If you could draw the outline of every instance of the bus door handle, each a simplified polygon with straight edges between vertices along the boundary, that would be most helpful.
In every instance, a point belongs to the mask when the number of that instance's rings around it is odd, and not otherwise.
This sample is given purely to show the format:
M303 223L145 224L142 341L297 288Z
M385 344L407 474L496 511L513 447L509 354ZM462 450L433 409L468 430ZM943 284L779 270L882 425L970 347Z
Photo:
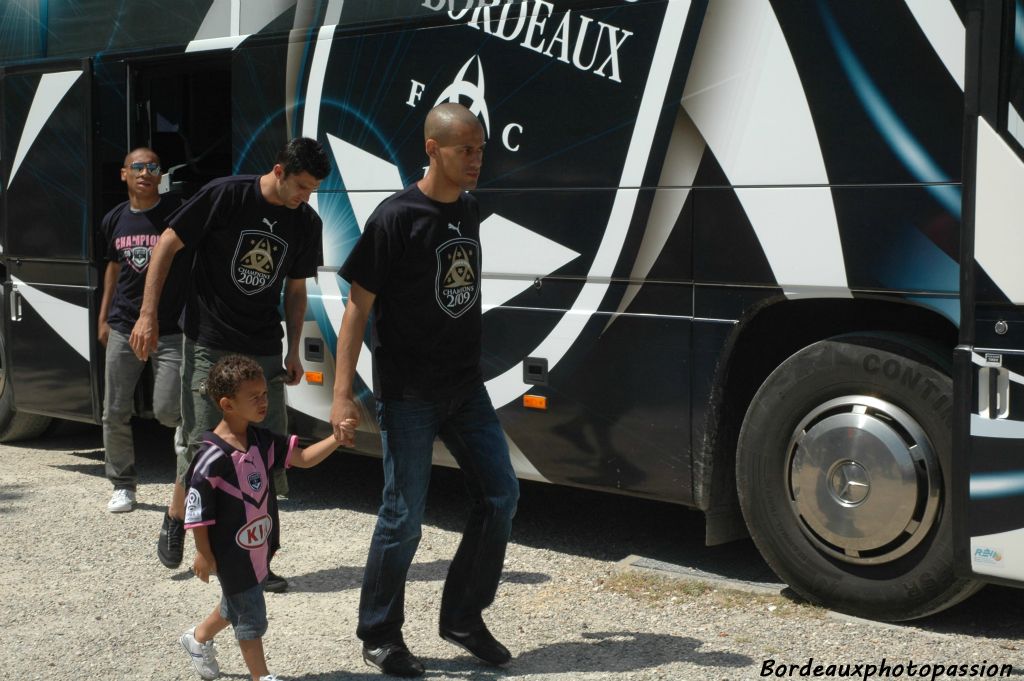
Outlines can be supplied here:
M978 398L978 415L984 418L997 419L1004 419L1008 417L1009 411L1009 400L1010 388L1009 370L1002 367L982 367L979 373Z
M11 292L10 311L10 319L13 321L21 321L22 317L22 306L21 302L22 298L19 293L16 286L12 286Z

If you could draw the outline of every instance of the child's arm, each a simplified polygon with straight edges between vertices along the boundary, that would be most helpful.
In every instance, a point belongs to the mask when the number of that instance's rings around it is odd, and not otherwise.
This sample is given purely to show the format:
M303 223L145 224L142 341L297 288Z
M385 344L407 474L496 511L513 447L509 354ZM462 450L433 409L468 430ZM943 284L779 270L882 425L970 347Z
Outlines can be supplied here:
M289 465L294 467L307 468L315 466L336 450L339 444L333 435L305 448L296 448L292 453L289 459Z
M217 564L210 544L208 530L208 526L197 526L192 528L192 531L196 545L197 553L194 560L193 571L202 581L209 582L209 575L217 573Z

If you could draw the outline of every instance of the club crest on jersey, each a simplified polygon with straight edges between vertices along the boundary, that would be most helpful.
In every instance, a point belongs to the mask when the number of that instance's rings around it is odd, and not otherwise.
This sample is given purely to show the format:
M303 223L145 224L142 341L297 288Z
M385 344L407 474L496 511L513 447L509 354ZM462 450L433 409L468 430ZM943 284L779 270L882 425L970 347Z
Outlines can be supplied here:
M257 472L253 472L248 474L247 481L251 489L255 492L259 492L263 485L263 480L261 476Z
M147 246L136 246L130 249L126 249L125 255L125 259L135 271L140 272L145 271L149 262L151 254L151 248Z
M288 248L288 243L276 235L261 231L248 230L241 232L232 263L232 277L239 289L247 295L253 295L265 289L275 282Z
M436 250L438 263L435 293L437 301L442 309L453 318L459 317L472 307L478 297L479 289L478 279L480 258L479 244L471 239L459 238L445 242Z
M235 540L238 545L244 549L253 550L261 547L266 544L269 539L273 525L273 521L269 515L263 515L253 520L242 527L236 534Z

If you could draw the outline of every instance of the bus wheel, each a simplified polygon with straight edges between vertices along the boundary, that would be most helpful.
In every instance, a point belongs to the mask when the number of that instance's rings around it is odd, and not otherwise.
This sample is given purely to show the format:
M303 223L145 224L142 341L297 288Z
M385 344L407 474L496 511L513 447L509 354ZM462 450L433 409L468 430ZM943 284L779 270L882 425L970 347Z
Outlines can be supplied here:
M855 615L890 621L912 619L941 610L973 594L981 584L954 576L948 474L951 454L952 382L940 363L930 359L926 346L895 336L840 336L805 347L777 367L761 386L749 407L740 433L737 452L737 483L740 502L750 533L766 561L797 593L818 604Z
M17 412L14 407L13 392L7 378L6 365L0 368L0 443L12 442L36 438L43 434L51 424L52 418L45 416L23 412ZM0 357L2 357L2 346L0 346Z

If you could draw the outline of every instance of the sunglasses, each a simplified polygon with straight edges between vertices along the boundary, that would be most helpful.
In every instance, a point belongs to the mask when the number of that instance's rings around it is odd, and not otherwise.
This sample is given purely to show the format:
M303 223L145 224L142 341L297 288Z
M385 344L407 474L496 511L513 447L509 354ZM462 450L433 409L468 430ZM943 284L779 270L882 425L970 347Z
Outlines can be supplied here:
M141 174L144 169L148 170L151 175L162 175L162 170L159 164L155 162L150 162L146 163L140 162L133 162L128 167L137 174Z

